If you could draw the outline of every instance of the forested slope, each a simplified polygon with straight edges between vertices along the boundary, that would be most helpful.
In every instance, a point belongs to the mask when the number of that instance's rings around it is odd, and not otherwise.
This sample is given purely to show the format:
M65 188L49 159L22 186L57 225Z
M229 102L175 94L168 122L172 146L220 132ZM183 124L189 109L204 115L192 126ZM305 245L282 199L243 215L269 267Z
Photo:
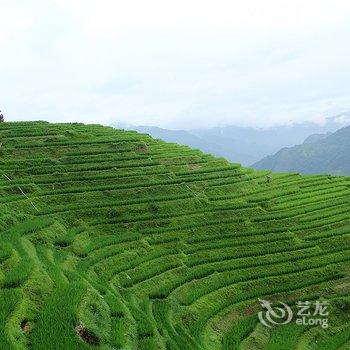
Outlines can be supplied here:
M265 157L252 166L257 169L269 169L275 171L296 171L305 174L317 174L350 175L350 125L337 131L329 135L312 135L313 137L307 139L303 144L288 148L283 148L274 155Z

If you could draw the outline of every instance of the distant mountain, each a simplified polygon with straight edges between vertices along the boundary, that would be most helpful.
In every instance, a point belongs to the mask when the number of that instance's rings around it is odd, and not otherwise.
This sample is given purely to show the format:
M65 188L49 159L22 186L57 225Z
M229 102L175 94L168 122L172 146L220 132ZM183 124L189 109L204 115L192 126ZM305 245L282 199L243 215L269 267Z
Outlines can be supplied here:
M304 140L303 144L312 143L319 141L327 137L332 134L330 131L329 133L323 134L313 134L308 137Z
M350 126L349 126L327 135L320 135L309 137L303 144L289 148L283 148L274 155L266 157L252 166L256 169L269 169L275 171L287 171L298 172L306 174L321 174L350 175Z
M252 163L257 160L256 157L242 151L234 151L237 150L236 143L240 141L232 140L226 140L222 137L218 137L214 135L210 135L211 129L206 130L208 133L202 132L179 130L170 130L157 127L147 126L128 126L127 129L136 130L136 131L149 134L153 137L169 142L174 142L181 145L185 145L202 150L204 152L219 156L224 157L232 161L245 164ZM238 148L244 150L244 148L240 147Z
M272 127L264 129L247 127L231 126L185 130L171 130L150 126L141 126L125 125L116 123L111 126L147 133L154 137L170 142L187 145L193 148L197 148L207 153L223 157L233 162L237 162L246 166L254 163L266 156L275 153L283 147L291 147L302 143L310 135L315 134L305 141L312 142L326 136L324 134L335 131L350 122L350 111L327 119L325 125L320 125L313 123L303 123Z

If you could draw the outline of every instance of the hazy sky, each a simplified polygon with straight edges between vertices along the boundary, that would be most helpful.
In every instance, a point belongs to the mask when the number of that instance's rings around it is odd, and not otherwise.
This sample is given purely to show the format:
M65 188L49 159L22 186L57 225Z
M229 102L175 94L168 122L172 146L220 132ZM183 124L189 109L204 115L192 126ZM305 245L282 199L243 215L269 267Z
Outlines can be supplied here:
M203 0L97 0L48 0L38 1L0 0L0 106L8 120L33 120L97 122L102 123L119 122L177 128L231 124L264 126L279 123L308 120L322 121L324 117L350 109L350 1L296 0L291 1L277 0L226 0L207 1Z

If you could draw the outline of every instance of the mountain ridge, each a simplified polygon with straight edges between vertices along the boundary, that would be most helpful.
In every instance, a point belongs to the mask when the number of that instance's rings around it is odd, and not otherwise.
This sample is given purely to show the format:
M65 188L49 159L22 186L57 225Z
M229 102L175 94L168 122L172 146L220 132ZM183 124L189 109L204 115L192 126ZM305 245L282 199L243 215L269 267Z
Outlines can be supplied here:
M327 173L335 175L350 175L350 125L333 133L316 137L316 140L308 141L296 146L289 148L283 148L274 155L266 157L252 165L257 169L269 169L275 171L294 171L307 174L318 173Z
M240 163L245 166L250 166L263 158L276 152L285 147L289 147L300 144L312 134L323 134L329 132L335 131L344 125L345 121L350 120L350 112L346 112L332 117L326 118L324 125L308 122L275 126L267 128L258 128L229 125L222 127L203 128L184 130L172 130L151 126L136 126L119 123L113 124L111 126L147 133L154 137L170 142L174 142L196 148L219 157L224 157L230 161Z

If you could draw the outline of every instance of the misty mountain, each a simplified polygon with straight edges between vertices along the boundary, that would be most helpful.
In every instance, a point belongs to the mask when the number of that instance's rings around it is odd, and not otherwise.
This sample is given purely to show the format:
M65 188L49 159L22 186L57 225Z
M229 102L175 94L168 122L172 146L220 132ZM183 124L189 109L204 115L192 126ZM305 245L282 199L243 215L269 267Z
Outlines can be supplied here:
M290 147L300 144L305 140L308 142L319 139L329 132L333 132L342 127L348 121L350 121L350 111L327 119L324 125L309 122L265 128L240 127L231 125L223 127L204 128L200 128L188 130L172 130L151 126L135 126L116 123L111 126L142 132L149 134L153 137L161 139L165 141L186 145L214 155L224 157L233 162L237 162L246 166L254 163L268 155L273 154L284 147ZM311 139L307 139L311 135Z
M257 158L245 152L242 146L239 151L233 151L233 149L238 149L237 145L238 141L223 138L215 135L211 135L211 129L206 130L207 133L192 131L163 129L158 127L146 126L128 126L127 129L149 134L153 137L169 142L174 142L178 144L185 145L202 150L203 152L212 154L216 156L224 157L232 161L245 164L253 163Z
M289 148L283 148L274 155L266 157L259 161L252 166L257 169L270 169L274 171L279 171L298 172L306 174L319 174L350 175L350 126L349 126L327 135L315 135L306 142L300 145Z
M329 132L328 133L322 134L313 134L308 137L304 140L303 144L312 143L319 141L331 135L333 133Z

